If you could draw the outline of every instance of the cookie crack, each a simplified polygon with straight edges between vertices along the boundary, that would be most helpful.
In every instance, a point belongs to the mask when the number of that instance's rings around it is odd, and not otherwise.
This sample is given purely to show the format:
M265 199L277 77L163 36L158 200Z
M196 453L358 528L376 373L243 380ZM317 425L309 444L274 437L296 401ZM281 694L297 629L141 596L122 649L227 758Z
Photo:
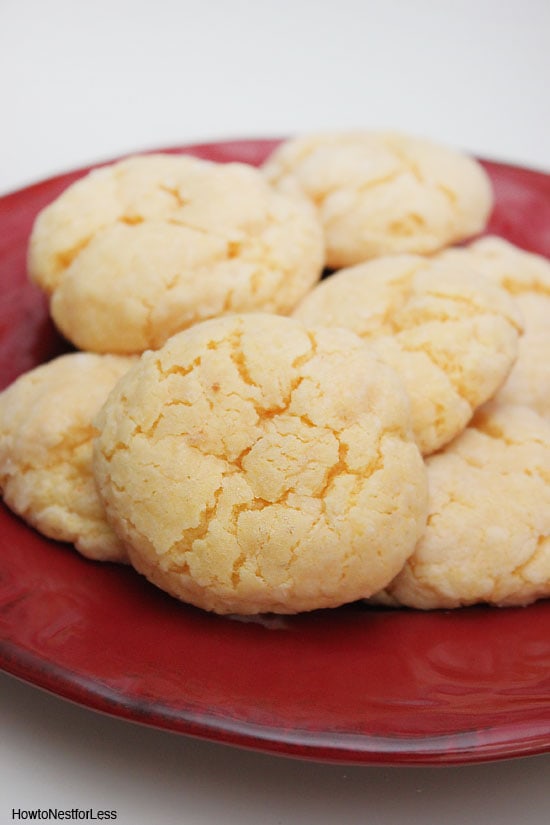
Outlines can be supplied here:
M531 579L526 573L527 568L537 562L542 556L546 556L548 554L550 537L549 535L539 535L537 538L536 544L528 558L520 564L515 567L511 572L511 576L518 578L523 582L527 584L531 584Z
M97 435L97 430L92 424L88 427L85 426L71 433L50 452L51 457L45 461L41 460L36 464L31 461L22 461L18 463L16 472L5 472L6 477L13 477L17 475L23 475L30 472L45 470L50 471L60 467L71 469L75 454L79 452L82 448L86 448L92 445L94 440Z
M446 378L454 391L469 407L472 413L476 403L469 398L469 394L465 379L461 380L455 372L451 373L443 366L440 363L440 358L443 353L439 354L431 345L428 341L419 342L415 344L398 336L398 344L404 352L411 353L421 353L425 354L432 364L439 372L441 376Z
M57 270L63 272L70 267L73 262L89 245L94 238L96 233L94 233L84 237L72 246L55 254L55 262Z
M185 527L182 531L180 539L171 546L170 552L182 550L188 552L193 549L194 543L207 537L211 524L217 513L220 499L224 490L223 479L221 484L215 491L213 495L213 501L201 512L199 523L194 527Z
M517 281L511 276L506 276L499 279L500 284L509 294L513 295L534 294L540 297L550 298L550 283L542 282L535 278L527 282Z
M308 195L315 205L317 209L322 209L325 205L327 200L337 193L343 191L347 191L352 193L356 200L365 194L382 186L392 183L401 178L404 170L400 169L393 172L361 182L351 180L343 184L335 184L322 190L312 191L308 192ZM339 219L339 215L334 215L324 219L325 226L329 226L333 221Z
M330 467L326 471L325 476L321 485L315 493L315 497L324 500L335 479L342 474L358 475L350 471L347 460L349 450L348 446L342 443L338 438L336 433L332 433L338 442L338 460Z
M176 364L164 369L160 359L156 359L154 363L159 374L160 380L165 380L173 375L178 375L181 377L188 375L200 366L202 362L202 356L198 355L194 360L185 365Z
M159 184L158 187L159 190L169 195L175 202L178 209L187 206L190 200L184 198L181 194L178 188L173 186L169 186L165 184Z
M423 297L436 299L435 305L425 308L421 323L427 323L433 321L453 321L460 323L468 319L489 317L504 320L516 329L519 333L523 332L523 326L518 319L510 315L505 315L501 312L493 310L491 306L477 303L474 298L456 293L450 294L432 287L424 293ZM460 318L455 318L446 311L446 303L452 303L461 308ZM413 319L411 323L403 326L402 330L418 326L419 321Z
M387 136L383 141L389 150L401 165L400 175L408 173L419 183L424 186L427 183L425 177L422 173L418 164L404 151L399 147L396 141L389 136Z
M507 446L514 446L521 447L534 444L547 448L549 444L541 437L533 436L529 438L517 438L512 434L505 431L496 421L484 418L482 411L475 419L474 429L491 439L502 442Z
M243 334L241 330L236 330L231 336L229 340L230 345L229 350L229 356L239 375L243 383L249 387L260 389L250 374L246 360L241 348Z
M117 222L121 223L128 226L136 226L143 223L145 220L143 216L136 214L128 213L130 214L125 214L117 218Z

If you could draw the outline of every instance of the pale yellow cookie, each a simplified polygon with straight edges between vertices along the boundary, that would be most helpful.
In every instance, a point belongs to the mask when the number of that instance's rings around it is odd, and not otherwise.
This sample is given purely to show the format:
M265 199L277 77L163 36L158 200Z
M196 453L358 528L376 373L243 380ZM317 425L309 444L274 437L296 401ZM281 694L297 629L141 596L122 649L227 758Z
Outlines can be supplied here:
M480 164L466 155L424 139L393 132L358 132L305 135L285 142L273 153L264 166L265 175L275 184L293 176L317 207L325 231L328 266L334 268L349 266L372 258L399 253L429 253L479 233L486 225L494 201L489 178Z
M206 321L171 338L159 352L148 351L112 393L96 422L101 432L95 448L95 473L109 520L126 545L133 565L156 585L184 601L218 613L289 613L341 605L373 592L393 578L415 546L425 524L427 490L424 464L411 436L408 399L396 375L376 359L355 335L345 330L309 330L290 318L253 313Z
M442 452L427 459L430 494L430 513L426 530L415 551L398 575L377 601L388 604L400 604L421 609L452 608L480 603L499 605L522 605L550 596L550 424L529 408L492 402L477 413L470 427Z
M307 324L345 327L352 330L373 347L381 359L398 371L410 395L415 438L423 454L428 455L441 447L464 429L476 408L492 397L506 378L516 358L521 319L513 301L503 289L461 265L413 255L401 255L381 258L340 271L325 279L306 296L293 313L294 317Z
M99 352L139 353L148 348L157 349L172 334L206 318L239 311L262 310L287 314L320 276L324 262L323 234L314 211L305 199L275 191L256 168L242 164L217 164L186 156L150 155L134 157L95 171L71 186L37 217L30 240L28 262L30 278L51 294L51 316L63 334L79 348Z
M519 344L518 358L507 380L496 397L503 403L523 404L532 407L550 422L550 261L545 257L527 252L497 236L489 236L463 248L450 250L440 254L442 259L471 267L497 283L511 294L523 315L525 330Z
M95 486L92 471L93 438L96 432L91 422L116 382L136 360L124 357L83 353L73 353L59 357L24 374L0 394L0 488L7 506L43 534L53 539L73 543L80 553L90 558L105 561L128 561L124 549L107 523Z

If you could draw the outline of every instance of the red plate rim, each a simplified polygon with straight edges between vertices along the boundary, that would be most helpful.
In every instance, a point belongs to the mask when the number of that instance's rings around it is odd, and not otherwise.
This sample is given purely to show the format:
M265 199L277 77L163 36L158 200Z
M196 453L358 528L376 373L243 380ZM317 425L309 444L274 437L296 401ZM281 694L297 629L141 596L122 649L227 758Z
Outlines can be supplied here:
M177 710L151 696L141 702L124 691L66 667L48 657L3 636L0 642L0 667L8 673L45 690L89 708L131 721L224 743L287 756L352 764L426 765L474 763L550 752L550 681L546 681L534 698L541 707L528 720L511 718L507 724L489 724L482 730L471 725L449 733L427 736L398 732L393 735L370 735L335 729L312 730L305 727L287 728L280 724L259 723L235 718L221 709L195 710L191 706ZM225 141L149 150L133 154L146 154L152 152L185 153L209 159L214 151L217 160L236 160L258 164L281 140L263 138ZM511 188L536 189L550 203L550 175L533 169L482 159L482 163L497 184ZM0 197L0 214L6 215L36 193L56 193L90 169L109 164L110 160L55 175ZM550 255L550 221L537 249L516 234L507 217L497 215L489 229L528 249ZM41 553L46 546L61 547L36 536L6 510L4 519L19 536L24 529L32 537L33 552ZM550 630L550 603L540 603L531 609L541 628ZM118 588L135 587L132 570L112 570ZM485 622L490 609L474 608L462 611L467 627L471 619ZM11 610L15 602L8 583L8 593L3 596L0 585L0 613ZM317 616L297 618L296 626L307 635ZM191 621L205 626L219 617L196 617L201 612L188 608ZM247 632L253 640L266 629L260 623L249 622ZM510 610L507 615L520 621L526 614L521 610ZM69 566L89 563L72 556ZM165 598L162 593L151 597L155 603ZM438 615L445 623L449 617L445 611ZM0 545L0 556L7 548L5 543ZM349 615L356 615L352 606Z

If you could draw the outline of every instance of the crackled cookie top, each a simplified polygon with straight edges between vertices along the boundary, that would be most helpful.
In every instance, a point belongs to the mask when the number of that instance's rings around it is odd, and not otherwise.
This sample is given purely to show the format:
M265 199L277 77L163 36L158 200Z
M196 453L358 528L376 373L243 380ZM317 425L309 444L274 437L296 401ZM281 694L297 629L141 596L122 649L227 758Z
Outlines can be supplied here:
M477 413L470 427L442 452L427 459L430 495L430 511L427 528L415 551L402 570L378 600L422 609L451 608L479 603L502 605L523 605L550 596L550 424L529 408L491 403Z
M467 424L476 408L493 396L507 376L516 358L521 319L513 301L502 288L460 265L412 255L401 255L382 258L342 270L321 282L300 303L293 315L306 324L334 326L351 329L375 349L380 358L398 371L410 395L415 436L423 454L430 454L457 435Z
M152 155L134 157L94 171L70 187L37 217L30 240L28 262L30 278L51 294L51 313L61 332L79 348L100 352L138 353L148 348L158 348L172 334L203 319L237 311L263 310L287 314L320 276L324 261L322 232L312 206L303 199L276 192L257 169L243 164L216 164L186 156Z
M38 530L50 538L73 543L82 554L93 559L108 561L126 561L126 553L108 524L96 490L92 472L92 445L95 432L92 421L116 382L134 362L133 358L85 353L72 353L55 359L24 374L0 394L0 486L4 500L10 508Z
M345 330L309 330L290 318L254 313L206 321L173 337L158 352L146 352L111 395L96 423L100 431L95 450L95 474L110 521L126 544L133 565L157 585L184 601L221 613L295 612L339 605L376 591L382 581L389 583L411 553L424 526L427 493L424 463L411 437L408 399L395 373L379 362L353 333Z
M467 247L441 252L441 259L468 266L497 283L513 297L522 315L525 328L519 343L518 358L507 380L496 397L503 403L523 404L531 407L550 421L550 261L545 257L527 252L496 236L482 238Z
M327 266L334 268L348 266L379 256L400 253L429 253L479 233L485 227L493 202L492 189L487 175L479 163L465 155L427 140L392 132L352 132L307 135L284 142L263 165L267 178L276 183L292 175L316 206L324 228L327 247Z

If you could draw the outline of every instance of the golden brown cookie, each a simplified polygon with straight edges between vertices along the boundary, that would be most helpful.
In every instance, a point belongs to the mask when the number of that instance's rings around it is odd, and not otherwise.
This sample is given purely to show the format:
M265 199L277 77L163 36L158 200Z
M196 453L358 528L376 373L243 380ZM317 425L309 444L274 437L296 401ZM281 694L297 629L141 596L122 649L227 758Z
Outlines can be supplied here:
M124 549L107 523L102 505L98 497L92 473L92 443L96 432L91 422L118 379L128 370L135 359L123 357L85 353L73 353L59 357L24 374L0 394L0 486L6 505L43 534L54 539L73 543L78 551L89 558L105 561L128 561Z
M408 398L397 376L375 358L356 336L346 330L308 329L296 321L275 315L250 313L203 322L171 338L159 351L145 353L110 396L97 421L100 433L95 450L95 474L109 520L128 549L132 564L155 584L183 601L220 613L290 613L340 605L381 589L401 568L424 528L427 490L424 463L411 437Z
M401 255L381 258L340 271L322 281L300 303L292 316L307 324L345 327L352 330L373 347L379 356L399 373L410 395L414 433L422 453L427 455L442 447L464 429L476 408L493 396L507 377L517 355L519 333L522 327L519 312L509 295L500 287L460 264L412 255Z
M285 142L273 153L264 166L265 175L275 184L293 177L316 206L325 232L328 266L337 269L377 257L401 253L429 253L479 233L486 225L493 203L491 182L480 164L466 155L427 140L400 133L358 131L354 132L305 135Z
M523 404L531 407L550 421L550 261L545 257L528 252L496 236L490 236L481 239L464 248L449 250L441 254L441 259L468 266L501 286L512 296L521 312L525 329L519 343L518 358L507 380L496 397L503 403Z
M426 530L404 568L378 599L382 603L399 604L421 609L452 608L480 603L488 603L501 606L522 605L550 596L550 424L528 407L502 405L492 402L477 413L472 423L463 434L441 452L427 459L430 494L430 511Z
M139 353L148 348L157 349L172 334L203 319L237 311L263 310L287 314L320 276L324 262L322 231L309 202L274 190L256 168L242 164L217 164L187 156L150 155L134 157L94 171L71 186L37 217L30 241L28 262L30 278L51 295L51 314L60 331L79 348L98 352Z

